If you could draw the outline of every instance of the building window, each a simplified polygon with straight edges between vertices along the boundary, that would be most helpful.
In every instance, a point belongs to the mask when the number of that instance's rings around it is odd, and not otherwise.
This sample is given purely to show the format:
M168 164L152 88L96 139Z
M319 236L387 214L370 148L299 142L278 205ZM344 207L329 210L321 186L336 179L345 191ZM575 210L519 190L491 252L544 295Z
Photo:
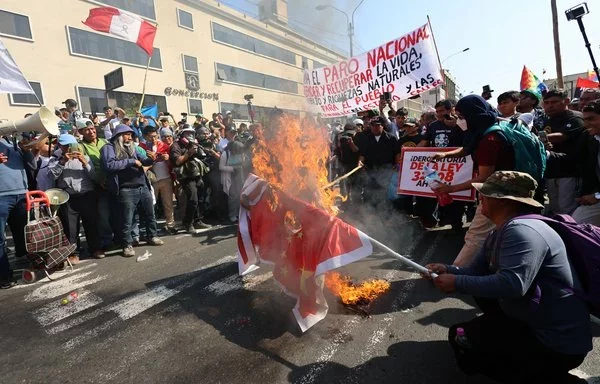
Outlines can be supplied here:
M185 72L189 72L198 73L198 65L197 58L193 56L183 55L183 68Z
M233 116L234 120L244 120L251 121L250 117L247 104L232 103L220 102L220 110L223 114L227 111L231 111ZM271 117L274 113L280 112L284 112L289 115L298 116L300 115L299 111L292 110L282 109L275 107L265 107L253 105L252 108L255 114L255 121L258 121L262 119L267 119Z
M230 45L258 54L265 56L291 64L296 66L296 54L290 51L252 37L246 35L242 33L218 24L212 23L213 38L215 41Z
M36 98L33 94L9 94L9 101L11 105L24 106L39 106L38 100ZM29 82L29 83L42 104L44 104L44 100L42 92L41 83L39 82Z
M308 60L307 58L303 56L302 59L302 68L304 69L308 69Z
M111 6L140 15L149 19L156 20L156 15L155 11L154 0L93 0L96 2Z
M316 69L321 68L326 66L326 65L321 63L317 61L314 61L313 59L313 69Z
M140 48L135 43L91 32L72 27L68 27L69 42L71 54L79 56L91 57L106 61L110 61L138 66L146 67L148 60L147 54ZM161 69L162 67L160 52L159 48L154 48L153 54L150 64L150 68Z
M102 108L108 105L112 107L119 107L124 109L129 116L134 116L136 111L139 107L142 95L138 93L121 92L117 91L111 91L107 94L105 90L92 88L78 87L79 104L81 112L88 113L102 113ZM146 94L144 98L144 106L158 104L159 111L167 111L166 97L162 96ZM114 100L109 105L108 99Z
M0 35L3 35L31 40L32 39L32 35L29 18L26 16L2 10L0 10Z
M203 114L202 100L196 99L188 99L188 110L191 115Z
M272 76L223 64L217 63L217 79L221 81L225 81L245 85L268 89L278 91L298 94L298 83L293 81Z
M177 8L178 26L187 29L194 31L193 20L193 15L190 13L186 11Z

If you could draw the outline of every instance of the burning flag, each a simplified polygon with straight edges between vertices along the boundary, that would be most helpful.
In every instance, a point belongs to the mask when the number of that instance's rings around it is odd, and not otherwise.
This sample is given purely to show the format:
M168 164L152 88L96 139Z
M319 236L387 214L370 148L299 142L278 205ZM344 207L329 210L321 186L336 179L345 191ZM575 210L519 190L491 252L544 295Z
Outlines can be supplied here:
M322 209L295 198L252 174L247 179L242 190L238 238L238 263L241 276L256 269L261 261L274 265L273 276L287 294L297 299L293 312L300 327L303 332L325 317L327 313L328 306L323 294L324 273L364 258L372 253L372 245L368 236Z

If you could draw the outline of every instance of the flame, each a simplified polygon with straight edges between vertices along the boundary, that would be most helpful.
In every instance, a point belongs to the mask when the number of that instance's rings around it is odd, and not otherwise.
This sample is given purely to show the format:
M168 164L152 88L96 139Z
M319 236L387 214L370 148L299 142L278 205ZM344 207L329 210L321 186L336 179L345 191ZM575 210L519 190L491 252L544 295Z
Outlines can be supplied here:
M268 129L256 132L257 142L254 148L253 159L254 174L267 181L270 185L317 207L324 209L333 215L337 215L336 200L340 195L338 189L324 188L328 183L326 166L329 153L327 134L324 129L319 127L309 119L300 120L296 117L283 115L271 123ZM271 201L271 207L277 206L277 202Z
M384 280L371 280L365 281L357 285L353 284L348 276L343 276L336 272L330 272L325 275L325 285L331 292L340 297L343 303L353 305L365 301L369 302L373 300L390 289L390 283Z

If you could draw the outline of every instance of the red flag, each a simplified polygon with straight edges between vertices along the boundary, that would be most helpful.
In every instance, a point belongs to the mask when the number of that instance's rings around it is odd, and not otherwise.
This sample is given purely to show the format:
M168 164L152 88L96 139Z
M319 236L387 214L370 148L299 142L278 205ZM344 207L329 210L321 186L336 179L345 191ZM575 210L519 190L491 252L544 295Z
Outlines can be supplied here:
M137 15L110 7L91 8L88 18L83 23L91 28L95 30L113 35L135 43L143 49L150 57L153 52L153 44L157 29L156 26L149 23Z
M596 88L600 87L600 84L597 82L587 79L581 78L579 78L577 79L576 88Z
M372 245L367 235L323 210L310 205L283 192L270 188L266 182L251 174L247 179L242 190L242 201L247 201L250 211L241 206L238 231L238 262L241 276L256 269L261 261L274 265L273 276L287 294L297 299L293 312L300 327L303 332L326 316L328 308L323 292L323 283L324 273L368 256L372 253Z

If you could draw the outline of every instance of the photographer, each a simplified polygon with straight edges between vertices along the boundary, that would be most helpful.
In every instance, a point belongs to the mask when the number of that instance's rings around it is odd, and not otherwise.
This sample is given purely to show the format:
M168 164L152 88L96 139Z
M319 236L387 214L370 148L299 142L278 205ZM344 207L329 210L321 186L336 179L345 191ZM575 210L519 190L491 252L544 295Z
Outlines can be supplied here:
M195 233L196 229L204 229L211 227L203 222L202 223L199 207L199 196L205 196L205 186L203 180L203 176L207 174L210 170L206 163L202 160L206 159L206 154L203 149L199 146L195 137L195 130L186 123L179 133L179 137L177 141L173 143L170 152L170 161L172 162L177 180L180 183L183 196L186 202L182 220L185 230L189 233Z
M211 190L206 194L209 199L209 205L206 211L210 211L213 217L221 217L226 208L220 192L221 190L221 178L219 168L219 161L221 154L217 151L217 147L214 141L209 129L205 127L200 127L197 131L197 138L200 146L206 154L204 161L210 169L210 172L204 176L204 184Z

